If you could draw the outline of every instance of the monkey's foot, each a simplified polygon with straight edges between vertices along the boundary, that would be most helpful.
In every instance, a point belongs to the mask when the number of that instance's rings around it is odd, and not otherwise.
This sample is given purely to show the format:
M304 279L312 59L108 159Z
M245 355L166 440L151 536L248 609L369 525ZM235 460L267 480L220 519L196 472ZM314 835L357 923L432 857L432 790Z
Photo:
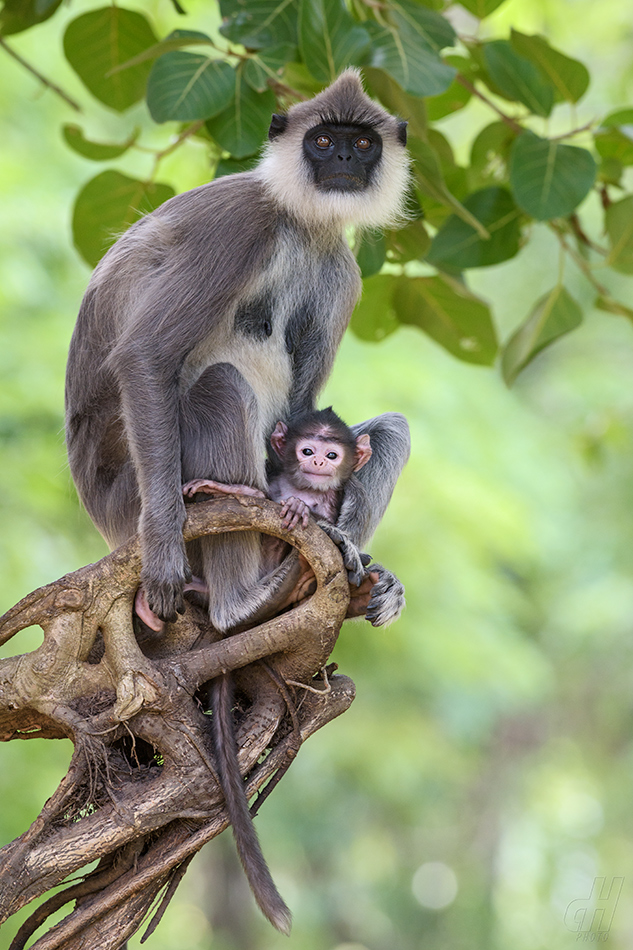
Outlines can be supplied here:
M360 551L345 532L329 522L324 520L318 520L318 525L338 547L343 558L344 565L348 572L349 583L358 588L366 574L366 566L371 559L369 555L360 552Z
M379 581L379 574L372 571L363 578L360 587L353 587L350 584L350 601L346 617L346 619L365 617L368 609L372 594L373 588Z
M144 586L142 584L137 591L134 602L134 610L138 617L151 629L157 632L162 632L166 623L158 617L150 608ZM208 595L208 588L204 581L200 578L193 576L190 582L184 585L183 592L189 591L193 591Z
M265 494L261 491L250 486L239 484L226 484L207 479L196 479L184 484L182 490L185 497L192 498L196 493L200 492L211 495L222 494L234 495L236 496L243 495L265 499Z
M293 496L291 496L281 502L281 517L285 528L291 529L298 525L301 520L303 528L307 527L310 513L310 509L307 504L300 499Z
M372 588L369 602L365 617L373 626L382 626L390 624L397 619L405 606L405 592L404 587L397 577L379 564L371 564L367 570L371 574L378 575L378 579Z

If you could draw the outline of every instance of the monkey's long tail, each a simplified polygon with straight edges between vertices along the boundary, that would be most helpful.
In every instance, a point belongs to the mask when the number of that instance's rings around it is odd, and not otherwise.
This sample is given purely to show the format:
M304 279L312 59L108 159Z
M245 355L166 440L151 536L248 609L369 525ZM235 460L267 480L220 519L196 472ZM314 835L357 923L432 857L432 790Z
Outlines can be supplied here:
M233 684L231 674L224 674L214 679L211 690L213 733L219 777L233 831L238 854L258 906L273 926L285 935L289 935L291 928L291 913L278 891L266 863L250 813L243 780L239 770L237 746L233 728L232 712L233 700Z

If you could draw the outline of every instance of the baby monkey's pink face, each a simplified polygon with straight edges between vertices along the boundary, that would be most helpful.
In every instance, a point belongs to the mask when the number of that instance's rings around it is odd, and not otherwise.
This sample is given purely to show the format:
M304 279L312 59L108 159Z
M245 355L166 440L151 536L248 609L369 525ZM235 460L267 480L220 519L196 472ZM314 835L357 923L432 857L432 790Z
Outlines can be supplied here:
M334 479L338 482L340 475L340 468L349 453L342 445L335 441L330 440L324 441L313 437L311 438L302 438L297 441L295 449L298 466L302 474L308 478L315 487L322 486L330 479Z

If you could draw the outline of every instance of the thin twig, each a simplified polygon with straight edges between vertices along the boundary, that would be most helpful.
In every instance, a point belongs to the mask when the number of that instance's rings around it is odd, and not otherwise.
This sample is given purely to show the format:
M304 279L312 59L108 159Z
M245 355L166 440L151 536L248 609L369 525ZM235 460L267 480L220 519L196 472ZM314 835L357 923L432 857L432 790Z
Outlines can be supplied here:
M591 130L597 121L593 119L583 125L575 128L568 132L562 133L558 135L549 137L549 141L557 141L569 138L583 132Z
M564 235L559 226L552 221L549 224L550 229L554 232L563 248L571 257L584 275L601 296L611 297L611 293L594 275L587 261L579 254L577 250L570 246L567 242Z
M37 79L46 87L50 89L58 95L77 112L82 112L80 105L75 101L58 86L49 80L27 61L7 44L4 38L0 36L0 45L10 57L14 59Z
M523 132L523 127L514 119L505 113L491 100L477 89L474 84L469 81L462 74L457 73L455 79L465 88L482 101L498 114L502 121L518 133Z
M149 180L153 180L159 165L162 160L177 149L189 137L197 132L204 124L204 120L198 120L183 130L174 142L162 151L155 152L154 164Z

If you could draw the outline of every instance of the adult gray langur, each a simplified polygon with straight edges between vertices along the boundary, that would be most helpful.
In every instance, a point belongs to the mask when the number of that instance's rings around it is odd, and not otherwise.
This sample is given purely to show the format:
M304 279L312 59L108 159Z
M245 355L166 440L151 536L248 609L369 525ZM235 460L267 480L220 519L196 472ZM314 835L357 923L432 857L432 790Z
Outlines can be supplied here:
M284 565L272 576L261 578L260 536L254 533L227 534L196 541L187 555L181 534L185 513L181 484L198 477L266 489L265 447L276 421L314 408L361 289L359 270L344 235L345 226L383 227L399 219L408 176L406 127L365 95L357 72L348 69L329 87L310 101L293 105L285 116L273 116L266 153L256 170L222 178L175 197L132 226L106 254L94 272L82 304L69 353L66 387L66 433L70 466L77 490L93 521L112 549L139 531L142 545L142 580L150 609L162 620L172 620L183 607L183 589L193 570L208 586L210 619L222 631L252 616L283 581ZM363 573L355 547L366 543L382 516L410 448L405 418L392 412L353 428L370 434L373 457L346 492L337 523L344 560L353 575ZM370 603L375 623L388 622L399 610L390 585L377 584Z
M345 237L345 226L383 227L399 221L408 179L405 123L399 121L365 95L357 71L347 69L327 90L272 119L266 152L255 170L223 178L175 197L132 226L106 254L94 272L83 301L70 348L66 385L66 434L71 471L80 497L93 521L113 549L138 531L141 541L143 590L150 610L163 621L173 620L184 607L183 590L194 573L207 589L211 622L225 632L254 616L279 591L287 574L287 560L266 575L259 534L239 532L200 539L185 549L183 483L203 479L265 491L267 482L265 451L276 422L313 410L361 290L359 269ZM392 412L352 427L353 434L370 436L372 457L346 484L335 524L329 528L356 583L364 576L366 560L360 553L383 515L410 448L405 417ZM260 907L279 930L289 930L289 914L254 843L243 861ZM392 574L375 565L379 580L373 587L367 613L375 626L397 617L404 602L402 586ZM237 839L250 835L247 807L240 827L229 807ZM234 768L235 790L224 787L226 799L245 797L238 770Z

